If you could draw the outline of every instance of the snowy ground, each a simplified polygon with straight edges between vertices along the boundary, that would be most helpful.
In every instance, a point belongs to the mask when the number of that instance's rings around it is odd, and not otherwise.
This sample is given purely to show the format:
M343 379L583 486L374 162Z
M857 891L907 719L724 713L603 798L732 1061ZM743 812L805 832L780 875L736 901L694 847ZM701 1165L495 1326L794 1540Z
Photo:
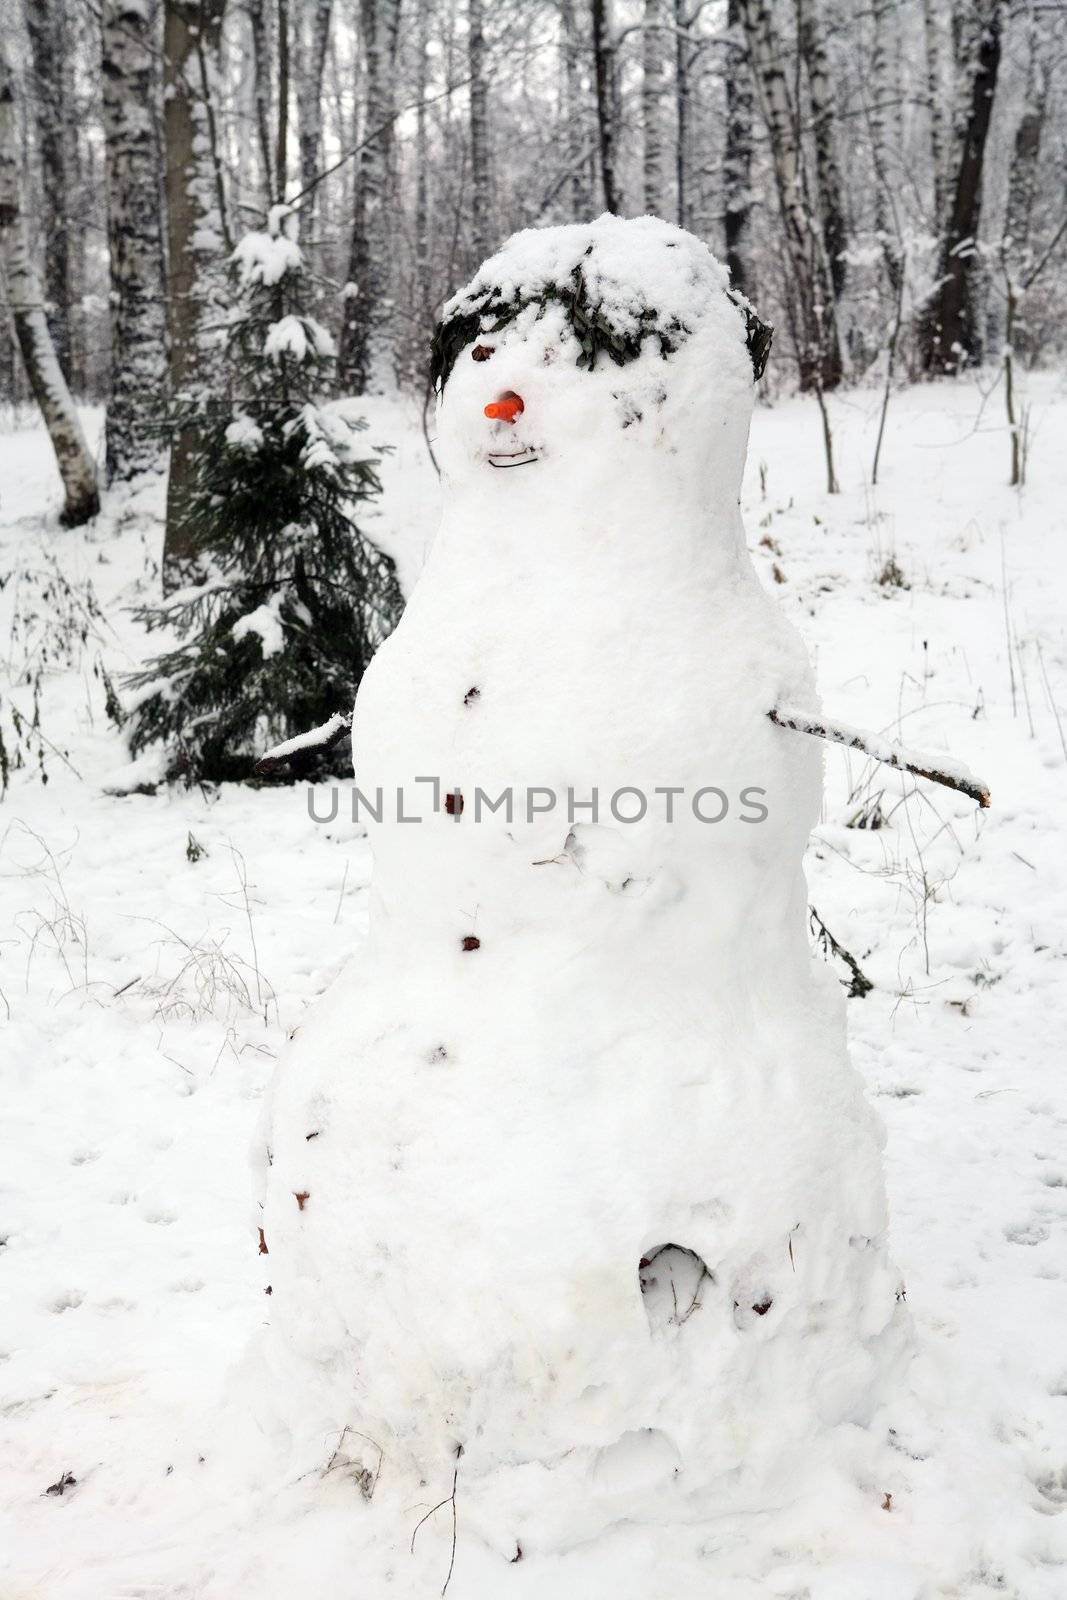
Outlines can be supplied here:
M104 791L125 753L105 714L103 670L116 679L144 649L125 611L159 552L159 486L118 498L90 531L60 531L53 471L42 433L25 425L0 436L0 730L12 754L11 701L32 717L32 681L40 666L40 727L48 782L16 770L0 813L0 1026L4 1146L0 1185L0 1600L217 1595L207 1499L225 1513L226 1484L211 1476L213 1408L263 1310L245 1158L260 1098L285 1035L331 979L363 921L369 865L361 829L309 821L306 791L285 788L109 797ZM877 490L868 482L879 397L853 391L832 404L842 494L826 497L816 412L798 400L756 414L744 506L758 570L817 652L821 690L831 714L966 761L993 789L992 811L832 751L825 814L808 857L812 902L876 987L849 1007L854 1056L886 1121L894 1248L921 1339L965 1406L983 1453L972 1460L975 1481L1007 1485L1000 1520L945 1531L954 1566L929 1572L929 1593L1055 1600L1067 1584L1067 1094L1060 1065L1067 1022L1064 927L1067 868L1058 828L1067 771L1063 440L1067 431L1067 381L1033 378L1029 486L1009 491L1001 396L970 383L916 388L894 398ZM436 491L416 416L383 409L370 436L402 441L387 465L384 527L410 583L434 528ZM840 1600L908 1600L887 1557L836 1570L824 1586L796 1578L786 1546L762 1593ZM886 1521L923 1521L923 1469L903 1454ZM452 1600L488 1600L456 1571Z

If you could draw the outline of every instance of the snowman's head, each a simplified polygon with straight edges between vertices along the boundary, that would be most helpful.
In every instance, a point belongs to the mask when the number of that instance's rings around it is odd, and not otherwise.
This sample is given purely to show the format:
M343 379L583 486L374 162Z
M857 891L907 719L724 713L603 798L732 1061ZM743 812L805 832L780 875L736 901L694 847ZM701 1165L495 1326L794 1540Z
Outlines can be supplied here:
M446 306L433 343L434 378L439 398L438 452L444 472L455 487L508 475L537 476L541 494L552 484L568 495L594 496L651 478L687 480L697 495L720 491L735 503L743 464L754 386L766 360L771 334L741 297L730 294L727 273L698 239L652 217L630 220L606 216L590 224L525 231L514 236Z

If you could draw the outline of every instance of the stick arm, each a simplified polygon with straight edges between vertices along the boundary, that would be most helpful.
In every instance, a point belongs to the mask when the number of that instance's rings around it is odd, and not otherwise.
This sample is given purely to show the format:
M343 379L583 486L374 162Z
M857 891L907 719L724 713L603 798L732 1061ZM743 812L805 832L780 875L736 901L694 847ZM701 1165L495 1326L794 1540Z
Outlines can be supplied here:
M961 764L909 749L898 743L886 740L874 733L828 719L820 712L809 712L785 704L767 711L768 719L777 726L858 750L895 769L905 771L965 794L983 809L990 807L990 787Z

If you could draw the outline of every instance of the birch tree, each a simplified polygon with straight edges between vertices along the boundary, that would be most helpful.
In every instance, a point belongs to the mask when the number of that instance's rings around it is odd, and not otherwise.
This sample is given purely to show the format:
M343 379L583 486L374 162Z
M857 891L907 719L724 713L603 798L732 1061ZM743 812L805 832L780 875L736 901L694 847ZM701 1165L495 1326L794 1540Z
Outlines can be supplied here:
M610 10L610 0L591 0L591 23L596 92L598 142L604 206L609 213L619 213L620 199L617 183L616 162L615 47Z
M663 0L645 0L641 32L642 52L643 202L646 214L665 217L667 213L665 189L666 150L665 145L665 100L668 63L667 51L668 25Z
M165 182L168 253L168 319L170 338L170 383L172 398L180 400L213 386L221 361L225 260L232 247L226 222L215 105L221 32L226 0L165 0L164 64ZM195 560L196 540L188 515L197 437L187 428L171 441L163 570L165 591L181 585Z
M24 222L14 84L4 48L0 40L0 278L29 382L49 434L64 490L64 505L60 520L67 526L79 526L94 517L100 508L95 466L59 363L44 311L41 288L29 251Z
M565 119L570 217L574 220L583 220L591 213L592 205L588 175L591 137L581 76L581 41L575 0L560 0L561 48L563 59L563 114Z
M947 210L946 189L946 140L943 104L943 88L941 34L937 0L923 0L923 19L926 77L926 100L929 119L931 161L933 172L933 197L935 222L939 229Z
M34 84L33 102L42 179L44 252L44 288L48 324L59 365L67 382L71 377L70 264L67 211L70 202L72 182L68 132L69 100L66 92L65 60L69 44L64 0L25 0L25 15L31 50Z
M338 369L339 382L345 391L354 395L387 393L396 387L396 337L391 293L390 160L395 111L394 86L399 0L360 0L360 18L366 65L366 128L360 160L348 279L345 289Z
M111 314L111 393L107 409L106 458L109 477L123 479L155 466L161 454L158 410L166 385L165 299L159 154L155 116L158 83L154 55L158 8L149 0L104 0L102 16L103 89L108 187L108 229Z
M806 184L798 119L783 60L780 33L775 31L771 0L737 0L755 77L761 108L768 131L790 276L786 297L796 346L801 388L819 393L836 387L841 381L842 367L833 288L822 239L815 223Z
M741 0L729 0L727 17L728 45L724 67L726 91L726 121L723 169L723 201L725 258L733 286L750 297L753 289L749 244L750 218L752 206L751 173L753 153L754 103L753 77L741 15Z
M898 97L892 64L896 58L892 30L897 19L892 0L872 0L873 46L871 65L872 95L868 118L875 180L874 209L875 229L880 242L889 286L895 298L900 288L903 269L899 224L892 200L891 149L897 147L896 122L892 109Z
M472 251L476 262L480 262L489 254L491 234L491 208L488 119L488 88L486 78L483 0L467 0L469 99L472 195L471 215L472 229Z

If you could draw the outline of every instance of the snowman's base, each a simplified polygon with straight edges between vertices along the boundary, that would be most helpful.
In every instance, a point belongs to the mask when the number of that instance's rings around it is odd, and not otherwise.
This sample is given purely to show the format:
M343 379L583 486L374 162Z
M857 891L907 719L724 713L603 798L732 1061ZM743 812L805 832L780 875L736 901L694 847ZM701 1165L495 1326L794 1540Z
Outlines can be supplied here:
M588 1538L573 1536L560 1547L530 1539L491 1544L474 1532L460 1458L447 1494L390 1479L388 1460L369 1495L358 1449L261 1502L254 1525L243 1528L230 1557L217 1565L204 1600L233 1600L236 1595L281 1600L305 1593L361 1600L538 1600L841 1600L927 1600L938 1594L984 1598L993 1567L984 1567L984 1537L997 1526L998 1498L1008 1484L967 1476L967 1458L976 1441L960 1437L958 1427L917 1422L918 1436L936 1436L945 1448L930 1457L911 1447L913 1398L896 1412L883 1411L869 1430L846 1426L827 1430L812 1445L797 1473L762 1510L690 1515L671 1464L652 1441L632 1442L613 1463L630 1510ZM993 1537L997 1565L1010 1591L1034 1600L1046 1590L1011 1587L1010 1576L1022 1554L1009 1537ZM645 1514L632 1514L635 1475L646 1474ZM587 1508L597 1520L592 1503L612 1491L607 1483L586 1485Z

